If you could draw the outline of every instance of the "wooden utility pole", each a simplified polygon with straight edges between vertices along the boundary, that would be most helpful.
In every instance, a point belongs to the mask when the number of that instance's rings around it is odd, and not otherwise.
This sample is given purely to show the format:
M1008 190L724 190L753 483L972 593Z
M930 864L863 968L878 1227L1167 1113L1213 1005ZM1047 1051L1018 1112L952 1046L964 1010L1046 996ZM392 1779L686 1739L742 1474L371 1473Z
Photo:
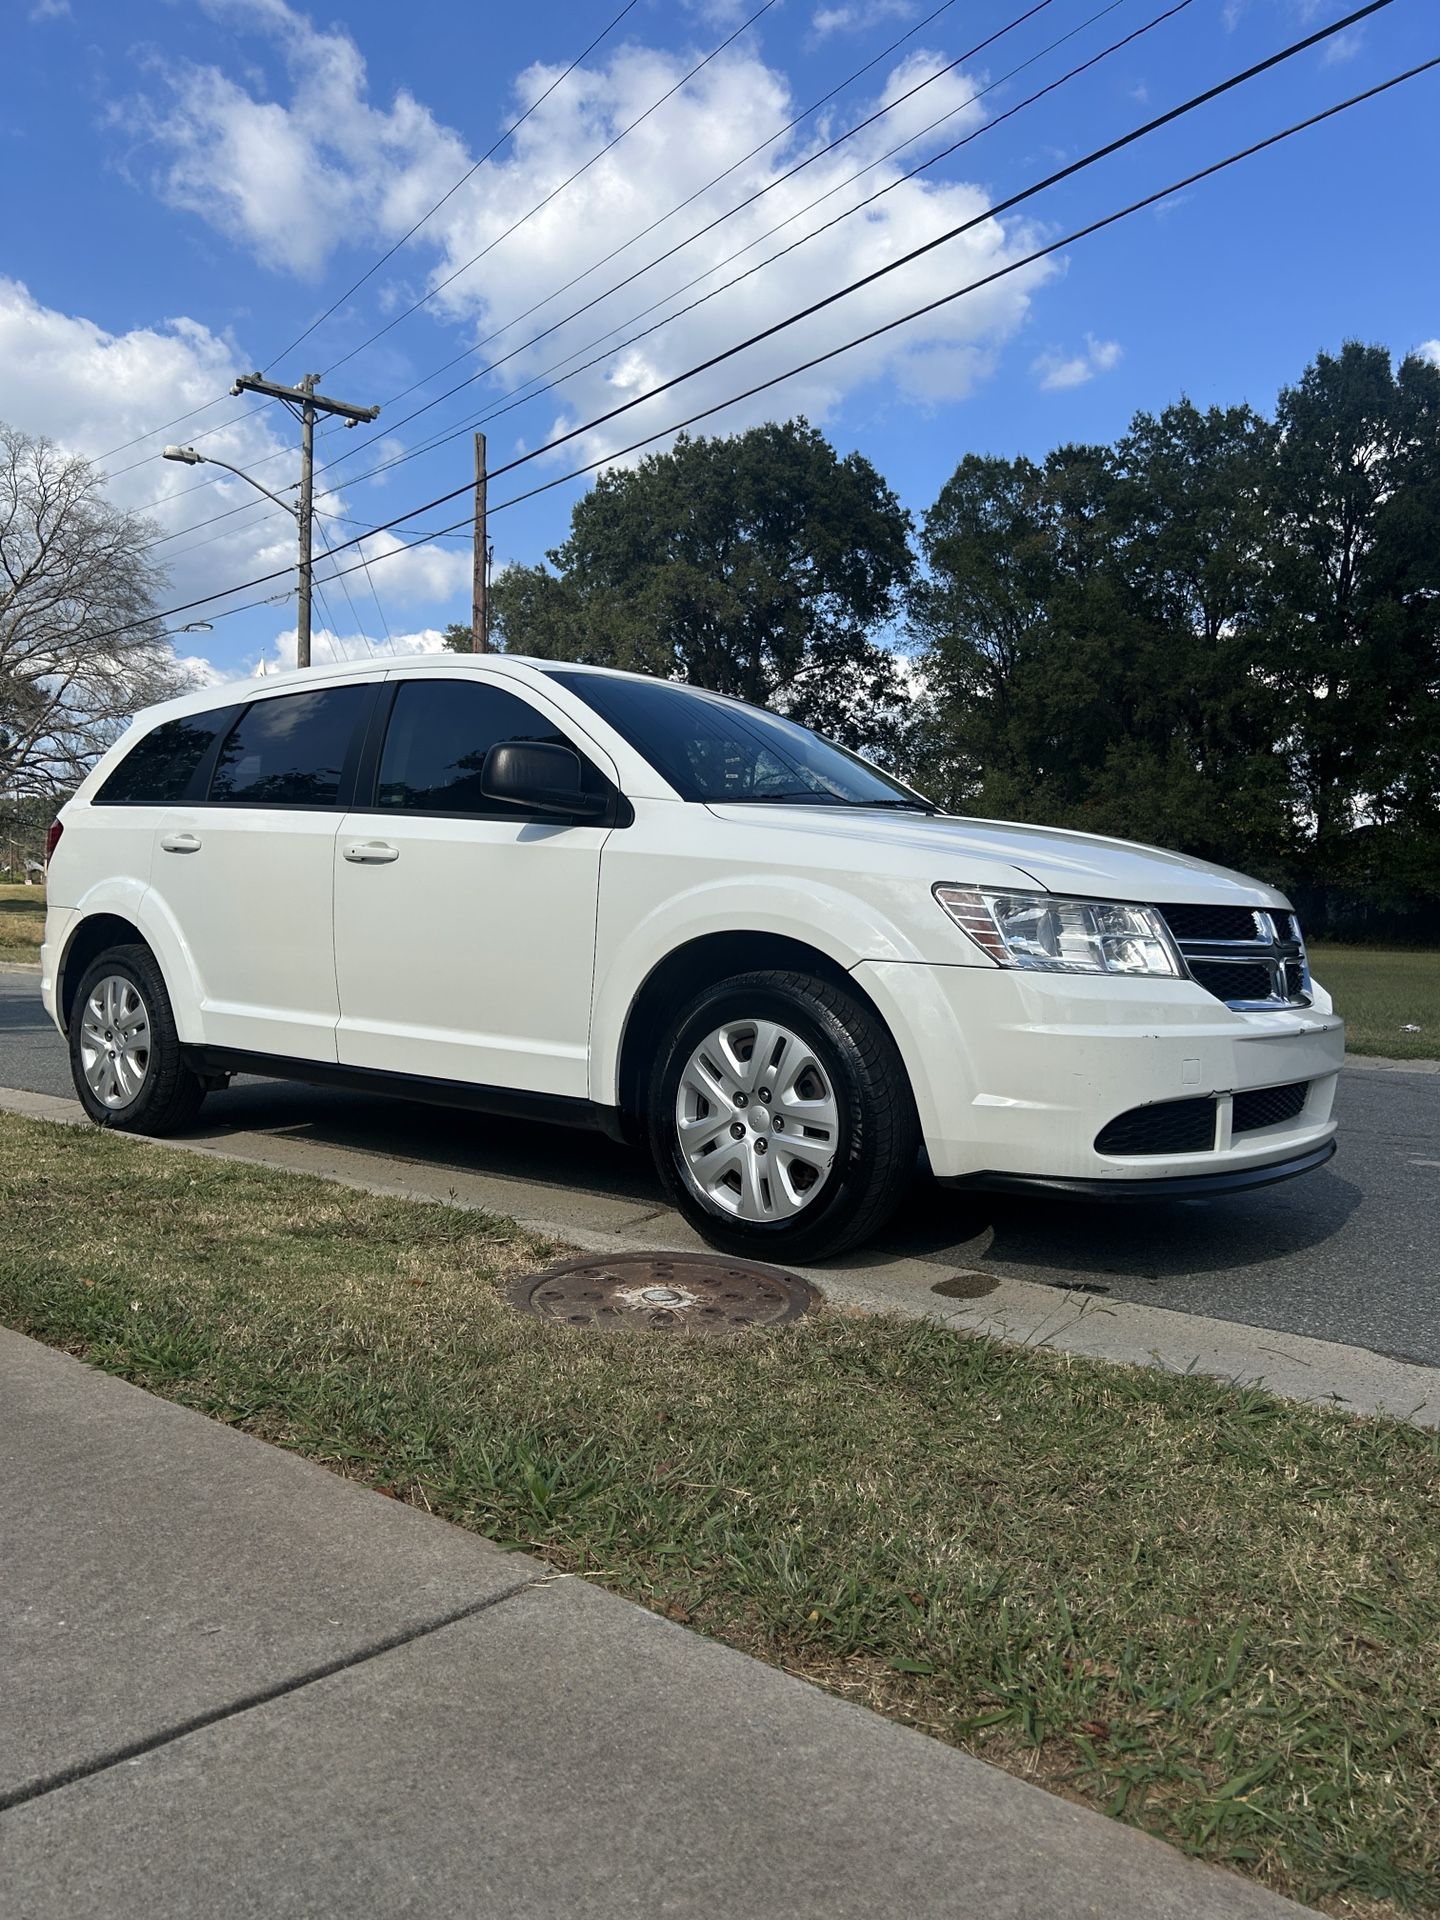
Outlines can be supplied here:
M481 653L490 651L488 611L486 435L480 431L474 434L475 448L475 514L472 574L472 652Z
M291 387L268 381L258 372L237 378L231 390L235 396L248 391L283 401L302 422L302 467L299 512L299 585L297 631L297 663L301 668L311 665L311 627L313 512L313 457L314 425L318 412L340 415L349 427L378 418L379 406L362 407L328 398L315 392L319 374L306 374L297 386Z

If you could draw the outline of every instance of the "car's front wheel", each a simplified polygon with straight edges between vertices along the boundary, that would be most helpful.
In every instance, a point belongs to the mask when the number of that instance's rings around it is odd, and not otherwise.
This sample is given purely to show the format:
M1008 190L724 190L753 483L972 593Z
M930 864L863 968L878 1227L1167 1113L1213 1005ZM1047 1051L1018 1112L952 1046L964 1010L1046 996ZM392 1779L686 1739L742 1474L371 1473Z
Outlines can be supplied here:
M656 1063L649 1089L648 1128L656 1165L675 1205L706 1239L727 1251L797 1261L828 1257L869 1237L890 1217L915 1169L919 1129L906 1075L893 1041L871 1009L843 986L798 973L764 970L711 987L680 1014Z
M96 1124L119 1130L161 1135L177 1130L195 1118L205 1094L201 1081L184 1063L168 994L152 953L142 945L116 947L96 958L83 975L72 1002L68 1025L72 1078L85 1111Z

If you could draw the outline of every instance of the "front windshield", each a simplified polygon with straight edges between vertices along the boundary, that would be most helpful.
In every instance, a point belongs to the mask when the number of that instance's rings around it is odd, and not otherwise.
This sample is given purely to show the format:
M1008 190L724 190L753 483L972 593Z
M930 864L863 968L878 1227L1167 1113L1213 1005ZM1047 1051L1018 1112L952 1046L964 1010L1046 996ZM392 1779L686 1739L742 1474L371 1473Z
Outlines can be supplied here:
M932 804L858 757L795 722L735 700L671 682L548 669L554 678L602 715L687 801L868 806L936 811Z

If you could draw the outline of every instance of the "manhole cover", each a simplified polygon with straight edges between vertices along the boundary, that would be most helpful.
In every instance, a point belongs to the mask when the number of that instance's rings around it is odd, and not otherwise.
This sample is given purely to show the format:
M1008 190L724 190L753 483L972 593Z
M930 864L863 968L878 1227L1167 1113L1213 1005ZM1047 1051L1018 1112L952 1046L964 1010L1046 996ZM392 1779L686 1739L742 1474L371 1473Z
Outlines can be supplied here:
M629 1326L697 1334L731 1334L799 1318L815 1303L816 1294L806 1282L781 1270L704 1254L632 1255L595 1257L564 1263L516 1283L510 1290L513 1303L540 1316L590 1330Z

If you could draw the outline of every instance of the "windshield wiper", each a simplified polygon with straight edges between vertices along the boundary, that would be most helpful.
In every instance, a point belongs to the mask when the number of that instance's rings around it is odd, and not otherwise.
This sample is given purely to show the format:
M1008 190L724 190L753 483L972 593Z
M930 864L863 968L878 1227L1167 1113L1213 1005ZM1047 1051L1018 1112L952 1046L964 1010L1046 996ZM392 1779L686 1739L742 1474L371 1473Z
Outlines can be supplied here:
M941 809L934 803L917 798L898 798L858 801L849 804L874 808L910 810L919 811L928 815L940 814Z
M856 804L837 795L806 792L787 792L772 794L735 794L711 797L710 804L801 804L846 806Z
M847 807L854 809L898 809L919 811L928 814L937 814L941 811L934 803L905 797L864 799L809 791L768 794L736 794L713 799L709 804L797 804Z

